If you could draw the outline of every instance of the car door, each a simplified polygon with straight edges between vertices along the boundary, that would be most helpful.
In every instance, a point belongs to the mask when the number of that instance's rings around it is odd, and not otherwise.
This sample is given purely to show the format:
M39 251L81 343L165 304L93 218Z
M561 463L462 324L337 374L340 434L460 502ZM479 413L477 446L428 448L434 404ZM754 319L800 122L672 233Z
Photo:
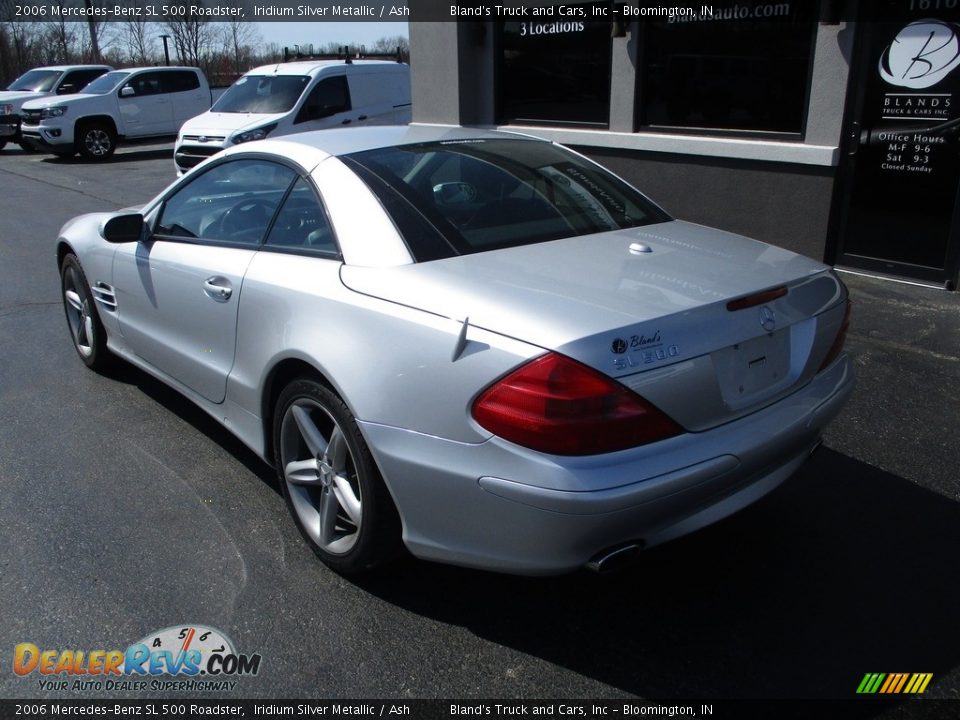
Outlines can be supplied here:
M153 230L148 241L120 246L114 260L114 277L120 327L126 342L136 355L157 369L213 403L224 401L226 381L234 360L237 312L245 271L260 246L281 201L296 175L289 167L275 162L250 157L221 161L176 187L148 218Z
M173 107L170 95L164 91L163 71L148 71L136 74L125 82L118 91L118 100L122 125L122 132L129 137L169 134L173 134Z
M197 72L190 70L170 70L163 75L165 93L169 93L172 103L172 125L169 131L172 135L177 132L185 121L208 110L210 106L210 96L209 91L202 88Z
M293 133L349 125L353 119L350 91L348 85L346 75L342 73L324 76L308 93L294 120Z

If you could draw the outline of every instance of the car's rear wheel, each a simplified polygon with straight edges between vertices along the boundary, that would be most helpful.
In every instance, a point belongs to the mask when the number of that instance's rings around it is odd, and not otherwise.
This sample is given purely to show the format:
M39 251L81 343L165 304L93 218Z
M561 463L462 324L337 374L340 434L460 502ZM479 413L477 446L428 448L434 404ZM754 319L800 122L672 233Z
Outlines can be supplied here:
M290 383L279 396L274 413L274 444L276 465L287 504L301 532L320 559L332 569L343 574L353 574L367 570L391 558L399 547L400 523L393 502L353 416L343 401L326 386L310 378L301 378Z
M61 263L61 282L65 313L75 349L83 362L93 370L102 371L110 365L113 357L107 347L105 330L100 319L84 272L76 256L68 253Z
M32 154L36 151L33 145L29 143L25 142L19 142L18 144L22 151L26 153Z
M77 149L82 156L87 159L97 161L105 160L112 156L116 148L116 135L112 127L102 122L90 122L80 126L76 141Z

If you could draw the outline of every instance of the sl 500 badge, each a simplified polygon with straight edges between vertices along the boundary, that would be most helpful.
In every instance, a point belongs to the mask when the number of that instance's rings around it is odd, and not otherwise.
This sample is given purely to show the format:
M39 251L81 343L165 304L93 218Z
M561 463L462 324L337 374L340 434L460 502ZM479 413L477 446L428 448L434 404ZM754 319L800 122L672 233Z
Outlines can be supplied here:
M654 349L636 351L613 359L614 367L619 370L646 365L671 358L675 358L679 356L679 349L677 345L670 345L665 347L661 347Z

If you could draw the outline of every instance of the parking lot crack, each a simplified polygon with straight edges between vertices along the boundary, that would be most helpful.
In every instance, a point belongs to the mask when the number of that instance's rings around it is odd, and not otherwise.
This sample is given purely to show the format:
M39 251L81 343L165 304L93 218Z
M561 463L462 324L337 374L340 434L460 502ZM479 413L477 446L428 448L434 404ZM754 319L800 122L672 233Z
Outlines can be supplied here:
M20 173L4 168L0 172L20 178L35 182L59 189L72 192L104 202L114 205L116 204L115 200L97 195L75 187L54 182L23 173Z
M17 303L4 307L0 307L0 318L4 318L22 313L38 307L51 306L59 305L61 301L50 301L46 302L39 302Z

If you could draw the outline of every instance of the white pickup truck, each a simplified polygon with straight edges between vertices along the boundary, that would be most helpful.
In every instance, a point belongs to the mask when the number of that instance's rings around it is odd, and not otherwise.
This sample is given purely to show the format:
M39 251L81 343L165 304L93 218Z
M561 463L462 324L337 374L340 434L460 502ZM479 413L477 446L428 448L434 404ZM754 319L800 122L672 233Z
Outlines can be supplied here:
M153 137L174 136L186 120L207 110L211 104L211 94L206 78L200 69L188 67L142 67L109 72L88 85L83 92L73 97L30 101L23 104L21 133L23 140L39 150L44 150L60 156L70 156L77 152L89 160L105 160L111 156L119 142Z
M20 133L21 118L20 114L23 103L47 97L76 94L92 81L113 69L105 65L61 65L35 68L28 71L15 80L6 90L0 92L0 151L9 142L15 142L28 149L23 142Z

